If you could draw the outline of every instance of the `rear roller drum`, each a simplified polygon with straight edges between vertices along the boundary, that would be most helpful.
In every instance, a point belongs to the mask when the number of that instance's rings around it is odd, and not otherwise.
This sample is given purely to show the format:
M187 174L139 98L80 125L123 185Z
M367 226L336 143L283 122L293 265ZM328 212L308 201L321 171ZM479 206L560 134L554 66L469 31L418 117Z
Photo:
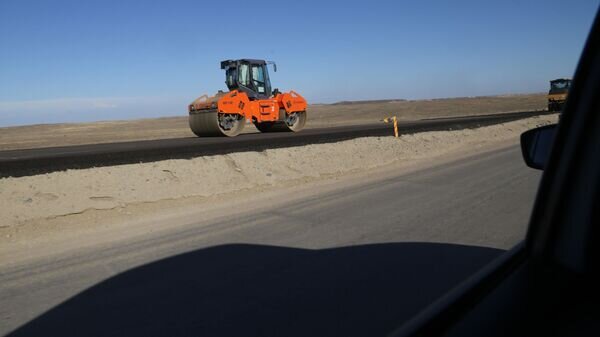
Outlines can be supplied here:
M272 122L261 122L263 123L254 122L255 127L261 132L297 132L303 129L306 123L306 112L304 111L295 112L288 114L283 110L280 113L281 119L284 121Z
M306 113L305 111L301 111L299 112L294 112L290 114L287 115L285 119L285 124L288 129L293 132L297 132L303 129L306 123Z
M238 114L227 114L219 113L215 110L208 110L206 111L196 111L189 115L189 124L192 131L199 137L212 136L223 136L234 137L241 133L244 128L246 122L243 116Z

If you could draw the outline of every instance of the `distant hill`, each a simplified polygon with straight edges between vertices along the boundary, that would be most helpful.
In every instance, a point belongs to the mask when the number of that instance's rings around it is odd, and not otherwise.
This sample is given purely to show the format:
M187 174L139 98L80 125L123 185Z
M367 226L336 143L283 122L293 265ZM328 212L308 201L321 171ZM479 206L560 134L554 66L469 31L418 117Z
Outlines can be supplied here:
M522 97L542 95L546 95L545 91L540 93L518 93L512 94L490 95L475 96L453 97L440 97L424 99L392 99L370 100L345 101L341 101L333 103L322 103L310 104L313 105L358 105L362 104L383 103L410 102L417 102L446 101L453 100L486 99L503 98L518 97Z
M386 103L399 102L408 101L405 99L387 99L383 100L369 100L349 101L341 101L330 104L331 105L342 105L357 104L361 104L382 103Z

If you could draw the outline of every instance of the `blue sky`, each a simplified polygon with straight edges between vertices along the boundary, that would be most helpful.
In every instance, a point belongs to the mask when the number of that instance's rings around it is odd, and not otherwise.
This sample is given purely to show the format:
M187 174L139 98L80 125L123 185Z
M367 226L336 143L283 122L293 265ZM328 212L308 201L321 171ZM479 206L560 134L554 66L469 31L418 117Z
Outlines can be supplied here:
M59 1L0 0L0 126L185 115L187 104L199 95L225 89L219 63L222 59L257 58L277 61L279 72L270 74L273 85L282 90L295 89L313 103L366 99L404 98L412 99L538 92L546 91L549 79L572 76L600 0L554 1L362 1L354 2L300 1L253 2L217 1Z

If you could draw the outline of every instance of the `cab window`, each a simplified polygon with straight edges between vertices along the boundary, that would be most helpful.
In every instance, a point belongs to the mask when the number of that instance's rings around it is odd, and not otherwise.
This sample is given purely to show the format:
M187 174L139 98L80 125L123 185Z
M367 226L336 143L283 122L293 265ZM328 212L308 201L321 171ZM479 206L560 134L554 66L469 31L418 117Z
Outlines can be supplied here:
M258 93L265 93L265 83L264 68L261 66L252 66L252 79L254 86L255 86Z
M250 81L249 80L249 66L246 64L241 64L239 67L239 72L238 70L239 75L238 80L239 84L240 84L244 86L248 86Z

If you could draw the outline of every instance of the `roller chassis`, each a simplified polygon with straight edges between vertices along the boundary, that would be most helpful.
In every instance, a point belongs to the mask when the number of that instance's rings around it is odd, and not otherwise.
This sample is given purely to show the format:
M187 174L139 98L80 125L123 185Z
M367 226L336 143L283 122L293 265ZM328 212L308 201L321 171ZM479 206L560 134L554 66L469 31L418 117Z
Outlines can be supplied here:
M274 97L267 99L251 100L246 93L236 90L226 93L221 92L214 96L210 97L203 95L189 105L189 119L190 127L197 136L236 136L243 131L246 121L251 121L259 131L264 132L300 131L306 123L306 110L307 104L305 99L293 90L287 93L277 93Z

